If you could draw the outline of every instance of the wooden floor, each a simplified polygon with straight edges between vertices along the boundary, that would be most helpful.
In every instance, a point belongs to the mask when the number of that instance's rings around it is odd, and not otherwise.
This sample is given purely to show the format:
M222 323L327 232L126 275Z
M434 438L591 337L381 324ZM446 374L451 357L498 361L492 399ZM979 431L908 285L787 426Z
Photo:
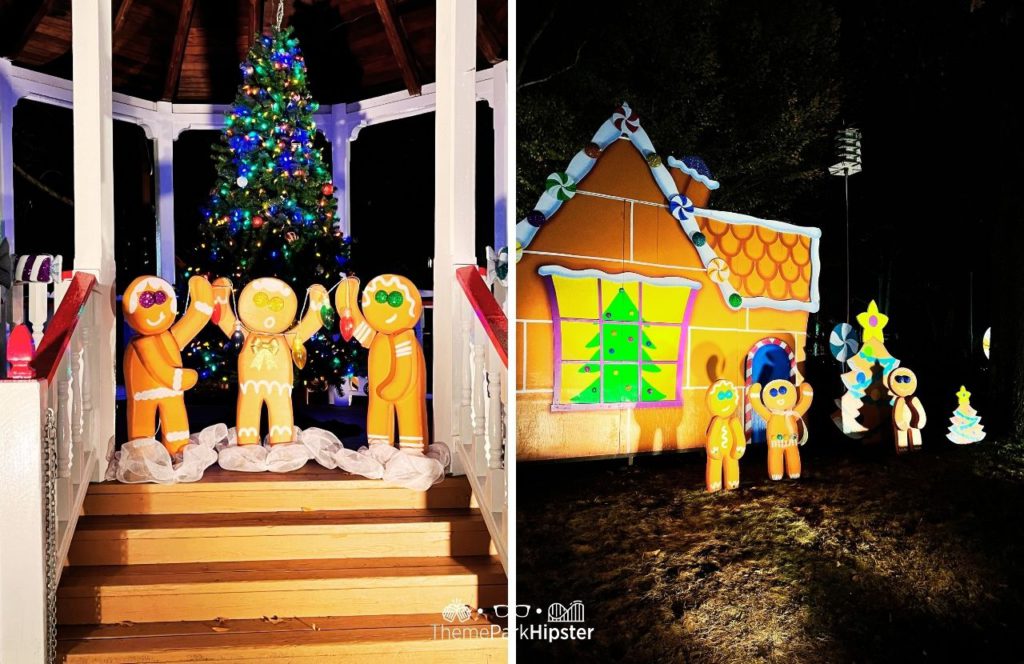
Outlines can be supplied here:
M312 465L290 474L245 474L213 469L199 483L179 485L96 484L91 487L58 590L59 651L65 662L415 662L505 662L507 642L499 625L475 609L506 602L508 582L465 478L448 478L424 494ZM453 601L473 609L469 621L445 620L441 611Z

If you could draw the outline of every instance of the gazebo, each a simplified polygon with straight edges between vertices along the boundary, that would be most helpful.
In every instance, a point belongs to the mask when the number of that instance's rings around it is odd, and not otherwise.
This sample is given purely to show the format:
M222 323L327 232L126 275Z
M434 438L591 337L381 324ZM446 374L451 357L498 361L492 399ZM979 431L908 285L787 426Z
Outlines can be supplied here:
M220 654L222 658L283 656L275 649L285 631L301 656L366 658L372 654L429 653L440 659L476 649L501 658L503 639L444 642L424 632L456 598L481 609L504 601L507 541L504 424L506 369L504 313L482 278L475 246L476 103L484 100L494 111L494 235L491 247L506 245L508 94L506 3L502 0L234 0L0 0L0 223L17 257L13 141L15 106L27 100L71 108L74 120L74 252L43 281L15 273L13 321L29 323L38 345L22 379L0 380L0 430L8 457L0 467L0 498L5 504L0 564L0 661L38 662L58 651L69 661L133 661L156 650ZM115 301L116 297L113 192L112 131L114 119L139 125L153 145L156 189L156 272L171 283L175 281L174 143L185 131L218 128L238 85L238 68L256 35L274 25L280 8L284 24L295 27L311 65L324 73L313 90L321 104L317 123L331 147L338 228L347 235L352 228L349 147L363 128L430 112L435 117L433 285L433 432L452 449L454 475L424 494L306 469L286 477L209 478L191 487L101 483L115 439ZM232 536L251 537L265 565L296 572L270 577L217 544ZM160 599L176 574L196 574L180 601ZM170 556L155 544L168 536L192 541L183 559ZM258 526L271 519L299 545L290 549ZM257 607L259 593L275 592L280 607ZM240 499L274 492L281 497L277 504ZM477 615L480 635L492 629L486 611ZM219 608L226 592L236 593L230 609Z

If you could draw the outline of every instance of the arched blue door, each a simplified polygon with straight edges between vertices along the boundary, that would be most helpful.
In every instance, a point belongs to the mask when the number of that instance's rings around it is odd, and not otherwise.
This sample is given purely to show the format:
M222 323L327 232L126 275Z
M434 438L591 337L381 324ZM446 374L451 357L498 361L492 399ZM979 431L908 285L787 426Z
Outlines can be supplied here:
M773 343L768 343L756 350L751 363L751 384L757 383L766 384L772 380L779 379L791 379L791 364L788 351L781 346ZM766 443L766 421L756 413L752 413L750 443Z

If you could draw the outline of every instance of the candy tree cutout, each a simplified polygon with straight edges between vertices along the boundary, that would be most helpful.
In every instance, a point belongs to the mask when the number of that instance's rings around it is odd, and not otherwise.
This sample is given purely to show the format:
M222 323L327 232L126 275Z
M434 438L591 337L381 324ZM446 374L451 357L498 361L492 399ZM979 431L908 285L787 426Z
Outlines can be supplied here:
M849 370L840 377L847 391L836 403L839 409L833 416L833 420L839 429L852 438L861 438L879 427L884 419L882 411L888 408L885 384L890 372L899 365L899 361L890 354L884 343L884 329L890 318L878 310L876 303L872 299L867 310L855 317L863 331L861 336L862 342L860 350L846 361Z
M574 403L582 404L605 403L623 403L641 401L662 401L667 397L643 377L644 372L658 373L663 369L653 363L646 349L654 349L655 345L641 327L638 308L624 288L620 288L602 315L603 321L598 331L585 347L595 349L591 362L580 366L579 373L595 373L594 380L570 400Z
M947 438L954 443L962 445L976 443L984 439L985 434L980 417L970 403L971 392L967 391L965 386L961 386L956 395L958 399L958 405L950 419L951 425L948 430Z

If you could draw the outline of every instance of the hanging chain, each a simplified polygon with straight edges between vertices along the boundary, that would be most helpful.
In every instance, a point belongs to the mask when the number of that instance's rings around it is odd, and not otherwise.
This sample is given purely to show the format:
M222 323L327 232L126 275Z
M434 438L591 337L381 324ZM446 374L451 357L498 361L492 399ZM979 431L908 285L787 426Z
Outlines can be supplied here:
M44 518L46 581L46 662L56 662L57 602L57 521L56 498L56 478L58 473L57 444L57 432L54 408L47 408L43 445L44 493L45 506Z
M278 0L278 3L276 15L276 21L275 26L276 30L280 30L284 15L284 0Z

